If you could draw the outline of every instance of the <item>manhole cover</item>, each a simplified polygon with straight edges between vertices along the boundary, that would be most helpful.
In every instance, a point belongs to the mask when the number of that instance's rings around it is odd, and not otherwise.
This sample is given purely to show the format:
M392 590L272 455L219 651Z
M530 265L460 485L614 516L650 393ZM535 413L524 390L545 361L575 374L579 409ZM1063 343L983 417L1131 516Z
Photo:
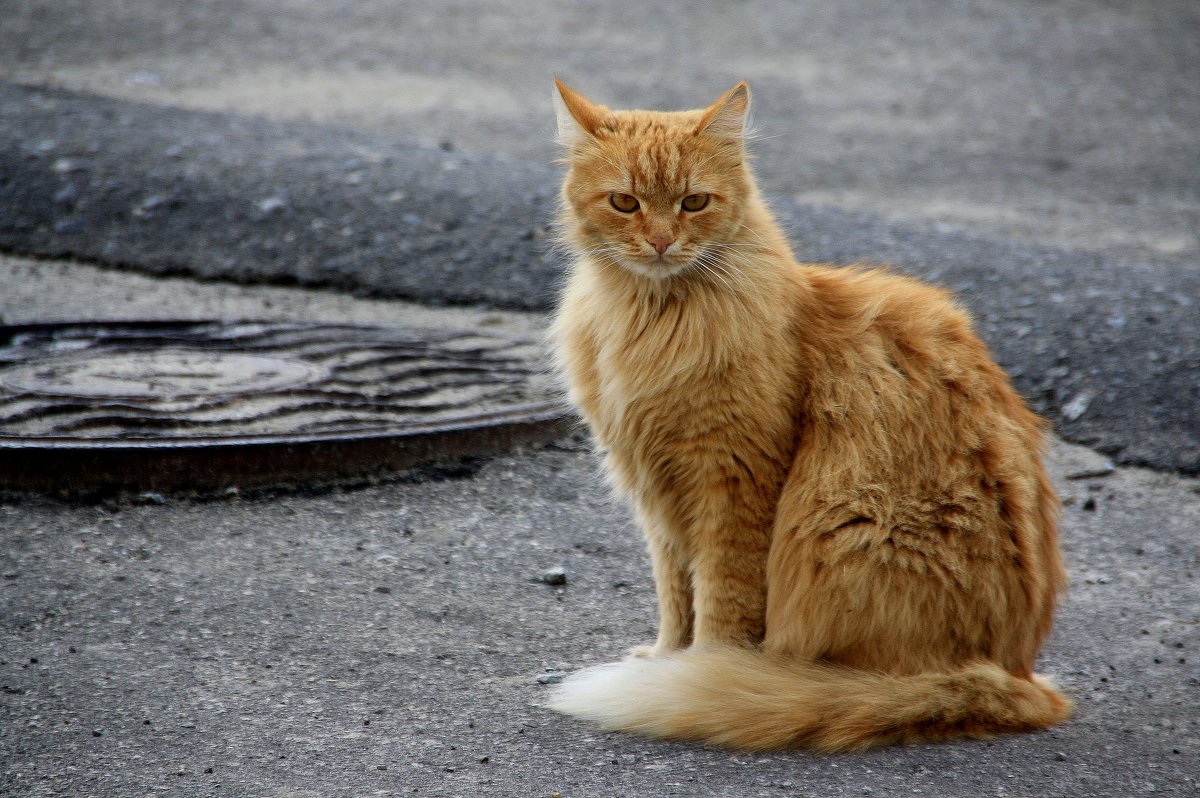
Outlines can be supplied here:
M565 411L547 380L536 344L473 330L432 330L387 326L213 321L0 326L0 488L87 492L99 489L194 490L311 482L399 470L437 459L495 451L522 440L548 439L562 434Z
M130 398L149 402L189 397L208 398L222 396L244 397L276 391L325 377L326 371L299 361L267 356L183 350L135 351L110 354L84 354L71 357L54 358L11 369L0 375L0 387L17 393L82 398Z

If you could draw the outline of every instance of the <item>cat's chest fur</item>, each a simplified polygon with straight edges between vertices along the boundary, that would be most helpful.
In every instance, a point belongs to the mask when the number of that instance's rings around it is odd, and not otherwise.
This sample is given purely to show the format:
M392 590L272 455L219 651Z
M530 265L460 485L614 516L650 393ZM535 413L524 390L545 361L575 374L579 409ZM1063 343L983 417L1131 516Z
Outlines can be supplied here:
M697 481L708 481L708 471L728 473L731 463L770 460L783 465L793 436L796 383L783 359L786 324L769 314L748 313L745 307L714 301L712 296L694 295L649 303L602 301L594 286L581 286L569 293L559 319L560 354L576 405L580 407L623 487L631 492L680 490Z

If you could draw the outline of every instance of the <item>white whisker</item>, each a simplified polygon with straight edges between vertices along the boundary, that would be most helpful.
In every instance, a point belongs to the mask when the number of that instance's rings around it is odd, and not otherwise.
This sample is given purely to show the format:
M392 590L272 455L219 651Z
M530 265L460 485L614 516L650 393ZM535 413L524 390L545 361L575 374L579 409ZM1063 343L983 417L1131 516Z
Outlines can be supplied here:
M750 281L749 276L735 264L731 258L724 254L714 251L715 247L711 247L698 255L695 262L705 271L717 278L728 287L731 292L735 292L738 285L745 287Z
M713 277L723 284L731 292L735 291L732 284L722 276L712 263L708 262L702 255L694 261L701 271Z

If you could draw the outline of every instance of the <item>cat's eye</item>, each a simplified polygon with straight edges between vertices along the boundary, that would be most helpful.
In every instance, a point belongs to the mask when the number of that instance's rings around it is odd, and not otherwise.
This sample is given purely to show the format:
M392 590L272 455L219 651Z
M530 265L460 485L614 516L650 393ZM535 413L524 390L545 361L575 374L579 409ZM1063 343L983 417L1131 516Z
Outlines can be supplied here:
M636 198L630 195L622 193L613 193L609 195L610 204L617 210L624 213L631 213L637 210L641 206Z
M694 194L686 197L682 200L681 205L682 209L686 211L693 212L699 211L706 207L710 198L710 194Z

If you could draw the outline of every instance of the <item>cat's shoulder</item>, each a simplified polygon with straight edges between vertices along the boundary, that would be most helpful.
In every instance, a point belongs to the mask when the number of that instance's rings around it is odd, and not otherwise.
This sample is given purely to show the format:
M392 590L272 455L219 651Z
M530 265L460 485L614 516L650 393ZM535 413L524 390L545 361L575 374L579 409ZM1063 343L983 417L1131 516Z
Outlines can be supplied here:
M954 299L949 291L924 279L903 273L890 266L865 262L846 265L819 263L798 263L797 269L801 277L812 283L818 291L839 293L865 297L895 297L903 300L920 299L930 303L941 302L953 303Z
M973 324L969 313L949 290L919 278L901 273L891 268L872 264L858 264L845 266L806 263L798 264L797 275L809 288L809 300L828 317L857 321L856 326L869 326L895 334L928 334L965 340L974 339Z

